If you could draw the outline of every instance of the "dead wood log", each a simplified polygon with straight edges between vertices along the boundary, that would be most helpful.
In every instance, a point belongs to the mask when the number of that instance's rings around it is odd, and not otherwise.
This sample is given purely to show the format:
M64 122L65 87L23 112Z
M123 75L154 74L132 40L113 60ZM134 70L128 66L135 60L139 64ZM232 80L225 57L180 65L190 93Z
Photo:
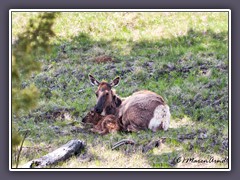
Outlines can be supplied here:
M84 145L82 141L78 140L71 140L71 141L52 152L38 159L35 159L30 161L21 167L22 168L43 168L47 166L53 165L61 161L65 161L67 159L72 156L80 153L80 150L84 148Z

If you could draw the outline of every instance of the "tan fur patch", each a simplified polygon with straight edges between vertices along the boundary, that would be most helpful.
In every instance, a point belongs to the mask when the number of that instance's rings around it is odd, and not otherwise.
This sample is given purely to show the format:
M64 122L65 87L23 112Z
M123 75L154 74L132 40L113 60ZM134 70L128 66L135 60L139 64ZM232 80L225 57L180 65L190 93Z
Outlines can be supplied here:
M155 132L156 131L158 130L161 125L162 129L166 131L168 129L170 121L170 114L169 107L166 105L160 105L156 107L154 111L154 115L152 119L151 119L149 123L148 128Z
M104 109L101 114L103 117L104 115L105 117L106 113L105 109Z

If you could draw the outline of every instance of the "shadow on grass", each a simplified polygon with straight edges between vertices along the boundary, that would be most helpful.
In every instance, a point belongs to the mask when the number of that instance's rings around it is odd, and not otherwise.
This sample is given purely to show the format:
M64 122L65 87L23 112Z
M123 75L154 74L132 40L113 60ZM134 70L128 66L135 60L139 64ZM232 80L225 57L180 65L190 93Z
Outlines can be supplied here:
M93 41L89 35L82 33L77 36L71 38L72 40L55 45L55 58L50 57L52 61L56 61L60 66L67 62L74 66L68 70L74 70L73 74L65 71L64 75L66 80L62 82L67 85L69 80L74 77L78 79L76 83L81 83L84 89L90 87L87 74L91 73L96 76L99 80L105 79L109 81L116 76L120 76L123 85L118 90L119 95L123 96L127 96L138 90L147 89L154 91L166 98L173 110L177 109L176 113L171 113L175 117L183 117L185 114L199 121L204 121L204 119L219 119L222 121L228 120L227 112L228 98L228 47L227 32L216 33L210 30L200 32L190 29L186 35L181 36L170 39L152 40L147 40L134 42L121 39L114 39L110 41L100 40L102 41ZM108 56L113 60L109 62L96 63L96 59L103 56ZM68 87L57 85L61 92L74 88L74 86ZM58 78L53 78L55 84L59 84ZM203 109L208 115L202 113L200 109ZM42 82L39 86L45 86ZM128 44L122 47L121 44ZM182 91L182 94L175 91ZM205 108L210 106L210 110ZM219 106L223 103L223 107ZM210 111L215 113L212 115Z

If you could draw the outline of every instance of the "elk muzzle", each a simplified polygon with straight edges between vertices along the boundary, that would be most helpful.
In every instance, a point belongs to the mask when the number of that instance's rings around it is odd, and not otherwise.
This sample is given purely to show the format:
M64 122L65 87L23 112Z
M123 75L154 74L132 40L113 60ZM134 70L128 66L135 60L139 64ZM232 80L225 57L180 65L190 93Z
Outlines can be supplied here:
M98 113L99 114L101 114L104 108L104 105L106 101L106 99L105 95L104 95L100 97L95 107L94 106L94 111Z

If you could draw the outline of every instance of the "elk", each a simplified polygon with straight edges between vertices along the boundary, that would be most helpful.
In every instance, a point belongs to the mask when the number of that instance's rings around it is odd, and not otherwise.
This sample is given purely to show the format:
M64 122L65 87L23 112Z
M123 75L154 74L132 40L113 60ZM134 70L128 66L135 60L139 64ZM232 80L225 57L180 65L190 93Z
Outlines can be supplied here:
M118 123L117 118L113 115L111 115L103 116L97 113L93 110L91 110L91 111L87 113L87 115L83 118L82 122L85 123L92 124L93 126L94 127L90 130L93 132L103 135L109 133L115 132L120 130L120 127Z
M117 86L120 81L120 77L115 78L111 83L104 81L100 82L95 78L91 75L89 75L89 79L91 84L98 87L95 93L97 97L97 102L94 108L95 112L103 116L114 115L118 123L122 130L127 131L137 131L146 129L150 129L155 132L156 131L162 129L166 131L168 129L170 121L170 112L169 107L161 96L153 92L146 90L139 91L134 93L130 96L123 99L116 95L116 94L112 88Z

